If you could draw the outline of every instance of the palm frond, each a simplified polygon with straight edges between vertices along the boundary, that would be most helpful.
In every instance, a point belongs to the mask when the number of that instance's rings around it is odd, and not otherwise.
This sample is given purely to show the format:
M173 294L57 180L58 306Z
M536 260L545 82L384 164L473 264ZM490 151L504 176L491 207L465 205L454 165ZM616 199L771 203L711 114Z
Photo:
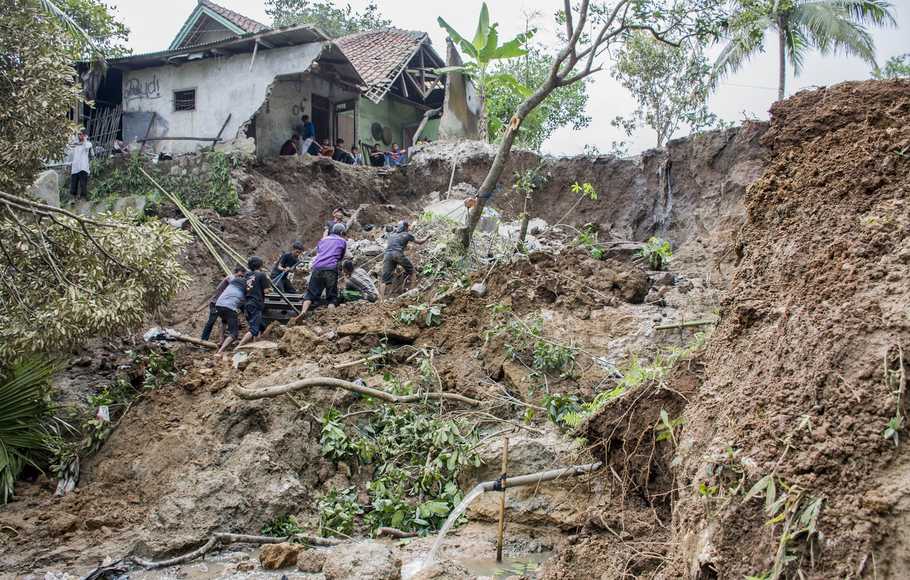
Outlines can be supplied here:
M892 3L888 0L827 0L827 3L834 4L848 13L853 22L862 24L880 26L896 26L897 22L894 16ZM812 3L820 2L822 0L814 0Z
M92 38L75 20L59 7L56 4L53 0L38 0L43 9L54 18L72 34L78 40L86 43L90 49L92 55L93 66L97 67L101 63L106 64L103 58L103 52L96 44Z
M8 370L0 379L0 505L5 504L12 495L14 482L24 466L29 464L36 465L36 460L46 449L46 431L44 421L47 415L47 406L44 400L45 389L57 367L56 363L42 358L32 358L24 361Z
M769 19L764 18L761 22L757 22L755 26L748 29L735 29L713 65L713 78L719 79L737 72L755 53L763 51L763 42L764 30L771 24Z
M787 58L796 75L798 75L802 72L805 55L811 44L804 33L800 28L791 26L785 31L787 51Z
M869 32L861 22L854 21L852 12L843 5L847 0L809 2L798 5L793 11L790 16L793 27L801 29L805 37L824 55L841 53L841 54L857 56L870 63L875 63L875 51L874 42Z

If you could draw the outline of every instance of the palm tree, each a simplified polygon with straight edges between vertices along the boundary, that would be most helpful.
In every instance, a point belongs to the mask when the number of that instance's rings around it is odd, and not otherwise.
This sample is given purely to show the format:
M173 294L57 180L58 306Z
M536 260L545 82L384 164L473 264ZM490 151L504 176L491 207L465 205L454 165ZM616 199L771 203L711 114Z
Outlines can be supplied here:
M715 71L719 77L738 71L752 55L764 51L763 42L766 32L773 31L777 33L779 49L779 76L778 99L782 100L785 96L787 61L793 67L794 75L799 75L807 51L815 47L822 55L837 54L856 56L875 66L875 46L867 26L892 26L896 24L890 0L735 0L736 10L728 28L730 39L715 63Z

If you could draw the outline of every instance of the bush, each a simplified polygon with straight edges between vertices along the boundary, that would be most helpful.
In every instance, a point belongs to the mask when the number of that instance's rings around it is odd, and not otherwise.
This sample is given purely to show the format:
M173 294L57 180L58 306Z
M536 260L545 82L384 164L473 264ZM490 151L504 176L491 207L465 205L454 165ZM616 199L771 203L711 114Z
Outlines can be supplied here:
M647 261L651 269L656 270L664 270L672 258L672 250L669 242L657 237L651 237L645 244L643 248L639 251L638 255Z

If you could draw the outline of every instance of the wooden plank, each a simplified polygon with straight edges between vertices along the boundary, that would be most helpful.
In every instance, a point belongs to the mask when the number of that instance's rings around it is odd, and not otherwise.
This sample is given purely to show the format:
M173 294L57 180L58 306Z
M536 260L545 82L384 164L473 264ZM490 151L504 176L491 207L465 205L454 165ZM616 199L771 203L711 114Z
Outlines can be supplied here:
M156 141L181 141L185 140L196 141L206 141L219 142L222 140L218 138L206 137L169 137L160 137L148 138L139 140L140 143Z
M216 143L221 141L221 137L224 131L232 116L230 112L218 133L215 139L212 143L212 147L214 147Z

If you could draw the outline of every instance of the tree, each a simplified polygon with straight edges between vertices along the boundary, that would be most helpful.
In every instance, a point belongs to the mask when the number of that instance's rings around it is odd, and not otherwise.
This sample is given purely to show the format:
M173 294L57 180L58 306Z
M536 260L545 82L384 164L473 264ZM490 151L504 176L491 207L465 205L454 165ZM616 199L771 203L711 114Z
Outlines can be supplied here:
M113 7L107 3L96 0L57 0L57 4L62 12L68 15L83 30L94 45L95 49L107 58L119 57L132 53L127 45L130 29L115 19L112 13ZM89 58L91 54L91 49L80 35L68 35L67 39L72 41L75 54L75 58Z
M541 46L528 47L528 53L524 57L498 62L493 69L493 82L489 83L486 95L486 108L490 139L499 136L522 99L522 92L516 91L512 83L498 81L503 75L510 75L525 87L534 87L544 83L554 57L546 54ZM558 88L540 104L524 122L516 139L517 144L537 151L554 131L567 125L576 131L588 126L592 119L585 112L588 100L587 81Z
M563 28L563 46L554 57L546 78L515 109L505 129L493 162L478 191L477 202L469 213L466 225L460 230L460 242L465 250L470 248L472 237L487 202L497 185L522 124L537 107L556 89L570 86L603 69L598 57L622 44L631 31L648 31L659 40L678 45L691 37L702 41L715 36L724 17L724 0L615 0L593 3L589 0L581 0L573 6L571 0L564 0L558 19Z
M873 78L880 80L887 79L910 78L910 53L894 56L888 59L883 67L880 68L877 66L873 69L872 74Z
M874 42L867 29L868 25L879 26L896 25L890 2L886 0L737 0L737 9L726 28L729 40L715 63L715 69L720 76L738 71L756 52L764 52L765 32L773 32L777 34L779 63L778 101L786 97L786 71L788 61L796 76L800 74L807 51L814 48L823 55L840 54L856 56L875 66L875 51Z
M492 63L527 55L525 45L536 31L531 29L502 44L499 43L497 22L491 24L487 4L483 2L479 16L477 27L473 39L469 41L457 32L441 16L437 20L439 25L446 30L448 36L463 52L470 60L465 65L446 67L437 71L441 73L459 72L473 78L478 88L481 105L481 115L480 132L485 138L488 134L486 104L487 94L491 83L495 83L500 87L525 95L530 94L530 90L506 71L491 75L488 70Z
M60 159L74 127L67 117L70 108L83 104L74 69L70 65L71 34L81 34L81 28L49 0L8 0L0 26L0 120L0 268L0 371L33 352L61 350L89 337L138 327L148 314L163 306L189 279L176 260L188 239L186 234L156 220L144 221L106 216L90 219L31 200L24 192L46 159Z
M273 20L273 27L306 24L318 28L333 38L364 31L391 27L391 21L383 17L376 3L371 0L362 12L355 11L348 3L342 9L330 0L266 0L266 12Z
M611 124L623 129L630 137L642 123L657 133L657 147L662 147L672 136L681 124L686 124L693 132L711 126L718 120L708 109L707 101L711 88L711 68L699 47L673 46L660 41L646 33L636 32L631 34L617 56L612 76L631 92L637 103L637 109L628 117L617 116Z

